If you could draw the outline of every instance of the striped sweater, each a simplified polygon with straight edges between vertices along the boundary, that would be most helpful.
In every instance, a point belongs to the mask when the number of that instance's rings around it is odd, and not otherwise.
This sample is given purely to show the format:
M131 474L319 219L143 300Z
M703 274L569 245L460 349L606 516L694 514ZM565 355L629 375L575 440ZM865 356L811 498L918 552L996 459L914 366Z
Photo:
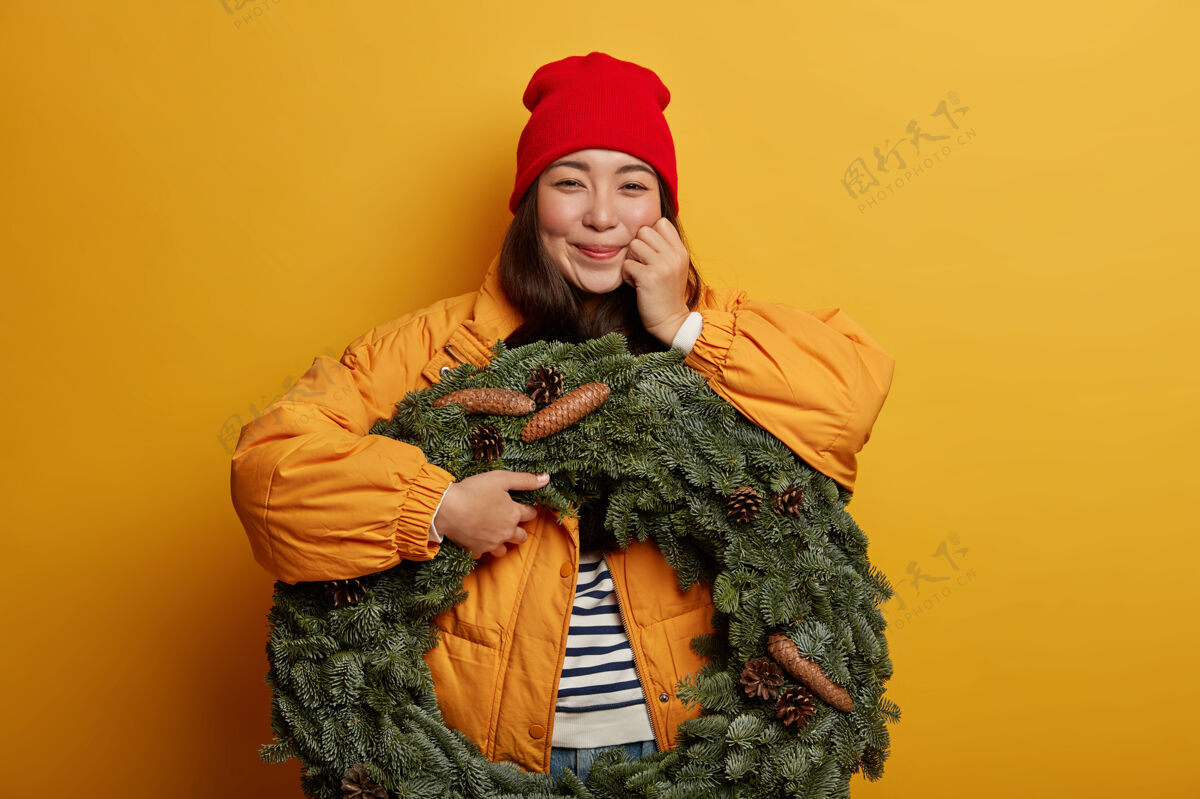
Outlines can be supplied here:
M558 747L588 748L655 739L640 681L608 568L599 551L581 552L576 592L557 697L552 746Z

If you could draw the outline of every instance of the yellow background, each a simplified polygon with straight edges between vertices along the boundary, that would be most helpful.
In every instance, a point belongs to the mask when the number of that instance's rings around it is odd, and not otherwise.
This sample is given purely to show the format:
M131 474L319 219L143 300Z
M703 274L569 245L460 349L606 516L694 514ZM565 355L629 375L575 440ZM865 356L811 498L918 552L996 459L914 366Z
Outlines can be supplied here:
M895 674L887 694L903 708L882 782L853 781L854 796L1196 796L1195 489L1197 437L1196 317L1197 9L1187 2L839 3L315 3L263 0L230 15L219 0L199 3L1 3L0 12L4 376L4 643L0 796L31 796L52 785L96 796L300 796L297 765L263 766L256 749L271 738L264 647L272 581L253 561L228 495L230 428L270 402L321 353L334 355L363 330L476 285L505 231L525 83L541 63L597 49L656 69L674 94L667 113L678 147L682 224L704 277L802 308L843 307L898 359L895 384L865 451L851 511L872 540L870 555L898 587L888 609ZM906 126L948 139L921 142L931 165L860 212L842 177L860 157L883 184L903 176L894 159L878 170L876 146L917 163ZM958 125L975 133L961 140L936 105L955 93Z

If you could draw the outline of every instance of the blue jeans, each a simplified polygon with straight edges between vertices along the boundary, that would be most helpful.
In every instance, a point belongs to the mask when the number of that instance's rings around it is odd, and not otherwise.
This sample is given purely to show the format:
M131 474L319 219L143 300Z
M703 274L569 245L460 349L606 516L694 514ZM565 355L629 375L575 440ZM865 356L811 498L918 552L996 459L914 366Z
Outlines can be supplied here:
M624 749L626 759L635 759L658 752L655 740L593 748L575 748L551 747L550 774L556 778L566 769L571 769L581 780L586 782L593 762L600 753L614 749Z

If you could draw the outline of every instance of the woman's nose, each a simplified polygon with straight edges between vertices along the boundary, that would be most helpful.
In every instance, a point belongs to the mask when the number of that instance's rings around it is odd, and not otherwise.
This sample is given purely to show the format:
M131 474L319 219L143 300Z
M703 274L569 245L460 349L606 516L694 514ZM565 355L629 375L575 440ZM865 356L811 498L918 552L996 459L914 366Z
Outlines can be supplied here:
M614 226L617 222L616 208L612 198L602 195L593 195L593 199L586 212L583 221L585 225L600 230L608 229Z

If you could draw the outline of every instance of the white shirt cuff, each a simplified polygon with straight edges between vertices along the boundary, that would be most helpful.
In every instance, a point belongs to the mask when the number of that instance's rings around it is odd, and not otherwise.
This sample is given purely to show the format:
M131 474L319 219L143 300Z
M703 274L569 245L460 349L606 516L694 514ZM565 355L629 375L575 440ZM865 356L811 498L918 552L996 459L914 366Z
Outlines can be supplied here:
M687 317L678 330L672 342L672 348L680 350L685 356L689 354L702 331L703 319L700 311L693 311Z
M431 518L431 524L429 529L428 538L429 542L434 543L441 543L443 540L443 536L439 534ZM446 491L444 491L435 510L434 517L436 517L438 511L445 498L446 492L449 488L448 484Z

